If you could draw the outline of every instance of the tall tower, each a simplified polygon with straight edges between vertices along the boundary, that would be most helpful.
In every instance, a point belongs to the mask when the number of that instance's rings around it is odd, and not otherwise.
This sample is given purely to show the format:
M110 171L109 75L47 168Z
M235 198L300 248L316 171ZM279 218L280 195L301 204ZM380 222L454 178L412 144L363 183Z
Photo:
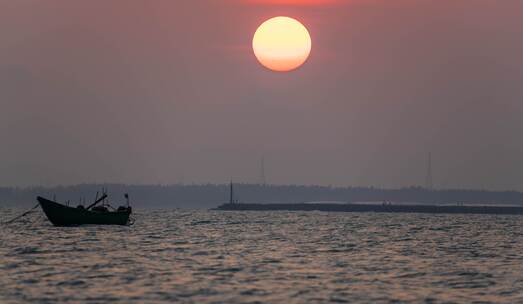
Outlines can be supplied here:
M235 203L234 196L233 183L231 178L230 185L230 191L229 204L233 204Z
M433 190L433 186L432 169L432 159L431 152L429 152L427 162L427 169L425 183L425 188L428 190Z
M260 164L260 184L264 186L266 185L265 167L265 164L264 157L262 156Z

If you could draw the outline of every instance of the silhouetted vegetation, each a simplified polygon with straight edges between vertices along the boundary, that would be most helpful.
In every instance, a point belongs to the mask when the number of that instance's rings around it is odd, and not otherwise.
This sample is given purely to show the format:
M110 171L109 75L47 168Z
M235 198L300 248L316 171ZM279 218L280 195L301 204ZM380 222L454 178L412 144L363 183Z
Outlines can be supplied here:
M408 203L439 204L496 204L523 205L523 193L515 191L494 191L457 189L435 190L429 190L419 187L411 187L399 189L382 189L371 187L336 187L316 186L235 184L235 192L240 202L249 203L291 203L332 201L341 202L375 202ZM57 201L64 202L70 201L70 205L76 205L82 200L89 202L94 200L96 192L104 187L108 189L111 200L120 203L124 202L123 193L130 193L132 205L139 208L190 208L195 209L212 208L228 201L228 185L224 184L176 185L135 185L113 184L82 184L73 186L14 188L0 188L0 206L12 207L17 206L24 207L35 203L36 196L41 195L52 199L55 195Z

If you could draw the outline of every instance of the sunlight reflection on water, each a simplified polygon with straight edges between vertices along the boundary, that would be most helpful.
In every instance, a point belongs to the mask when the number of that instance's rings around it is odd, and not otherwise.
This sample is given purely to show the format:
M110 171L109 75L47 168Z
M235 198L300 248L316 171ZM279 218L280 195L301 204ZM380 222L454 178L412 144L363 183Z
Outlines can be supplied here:
M52 227L40 212L8 226L0 226L0 302L81 303L117 302L121 303L218 302L277 302L281 303L326 302L469 302L474 301L523 302L522 216L397 214L292 212L150 211L138 211L136 224L131 227L109 226L90 226L70 228ZM0 213L2 220L9 218L18 211L2 209Z

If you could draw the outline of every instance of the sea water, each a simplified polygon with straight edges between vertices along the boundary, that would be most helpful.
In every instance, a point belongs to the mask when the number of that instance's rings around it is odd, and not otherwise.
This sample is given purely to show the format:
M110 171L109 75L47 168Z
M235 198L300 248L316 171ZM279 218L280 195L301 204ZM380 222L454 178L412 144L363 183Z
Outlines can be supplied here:
M40 210L10 225L0 225L0 303L256 303L328 303L363 302L384 303L407 302L419 303L462 302L488 302L523 303L523 216L342 213L299 212L233 212L162 210L150 211L142 210L135 213L136 222L132 227L112 226L52 227ZM13 217L21 210L0 209L0 222Z

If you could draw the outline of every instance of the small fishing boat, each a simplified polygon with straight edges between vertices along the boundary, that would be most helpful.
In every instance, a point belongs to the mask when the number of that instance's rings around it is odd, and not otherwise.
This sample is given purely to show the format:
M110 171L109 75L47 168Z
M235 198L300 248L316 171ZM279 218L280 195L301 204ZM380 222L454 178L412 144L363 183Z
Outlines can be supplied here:
M133 223L131 217L132 209L129 205L128 195L126 193L127 206L121 206L111 212L108 208L113 208L106 204L98 206L96 206L107 198L107 194L104 194L93 203L87 207L80 205L76 207L72 207L38 196L37 199L44 212L51 223L56 226L73 226L89 224L98 225L129 225Z

